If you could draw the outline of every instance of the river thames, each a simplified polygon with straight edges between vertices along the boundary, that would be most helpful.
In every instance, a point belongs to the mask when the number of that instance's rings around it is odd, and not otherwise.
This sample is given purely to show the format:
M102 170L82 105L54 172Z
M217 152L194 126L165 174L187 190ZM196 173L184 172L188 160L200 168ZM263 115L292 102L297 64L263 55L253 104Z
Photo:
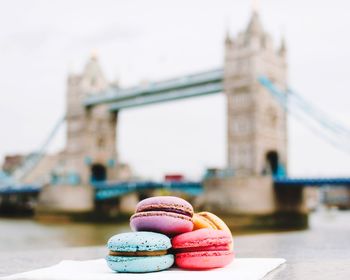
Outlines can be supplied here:
M51 248L59 248L104 245L110 236L121 232L125 232L130 230L129 226L126 222L119 224L67 223L41 223L31 219L8 219L0 218L0 232L1 236L0 243L0 251L13 251L36 250ZM334 209L330 211L328 210L319 211L310 215L310 228L304 231L312 233L326 228L330 228L344 232L349 231L349 243L350 241L350 211L338 211ZM232 229L233 235L246 235L246 232L236 232Z

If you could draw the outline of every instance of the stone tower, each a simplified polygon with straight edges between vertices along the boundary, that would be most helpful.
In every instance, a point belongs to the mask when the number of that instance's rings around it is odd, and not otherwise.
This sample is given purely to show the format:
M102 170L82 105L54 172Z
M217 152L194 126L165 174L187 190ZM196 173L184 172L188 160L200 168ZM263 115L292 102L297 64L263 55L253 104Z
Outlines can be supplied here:
M282 89L286 88L286 74L287 70L286 57L286 49L283 39L278 49L274 47L271 37L264 30L257 12L253 11L250 21L246 29L235 38L231 38L228 34L225 42L224 87L227 98L227 122L228 148L227 155L228 167L233 170L234 174L240 176L257 176L267 174L280 175L285 173L287 161L287 130L286 113L275 98L259 84L257 78L262 75L266 76Z
M102 72L96 56L92 56L87 63L81 74L69 74L67 82L66 107L66 147L58 156L55 166L51 172L51 184L46 186L41 190L36 211L36 216L59 215L68 215L72 217L79 217L94 210L95 204L95 193L91 183L109 180L123 179L121 174L126 173L125 177L129 176L128 167L117 162L116 144L117 138L117 113L110 112L107 105L101 104L91 107L85 107L83 102L87 95L99 93L110 86Z
M101 69L96 56L94 54L87 63L81 75L71 74L68 78L67 88L66 105L67 110L66 114L67 130L64 169L66 173L76 174L79 178L80 183L87 184L92 181L99 181L115 179L117 158L116 145L117 114L110 112L105 105L99 105L92 108L85 108L83 104L84 98L89 94L97 94L108 87L108 83Z

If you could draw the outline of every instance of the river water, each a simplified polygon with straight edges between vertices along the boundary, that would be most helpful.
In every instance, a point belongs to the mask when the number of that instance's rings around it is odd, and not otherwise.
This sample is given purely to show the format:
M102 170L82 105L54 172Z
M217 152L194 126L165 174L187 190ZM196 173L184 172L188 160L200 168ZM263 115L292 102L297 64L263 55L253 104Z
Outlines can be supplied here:
M42 223L29 219L6 219L0 218L0 252L8 250L31 250L68 247L77 246L88 246L101 245L105 244L109 237L117 233L129 231L129 226L127 223L123 224L104 224L82 223L70 223L62 224Z
M104 245L110 236L121 232L125 232L130 230L128 223L116 224L103 224L81 223L70 223L62 224L42 223L29 219L8 219L0 218L0 252L8 251L31 250L58 248L80 246L85 246ZM310 227L309 231L326 227L339 227L340 229L346 227L350 228L350 211L339 211L335 210L329 211L324 210L310 215ZM234 236L238 234L233 231Z

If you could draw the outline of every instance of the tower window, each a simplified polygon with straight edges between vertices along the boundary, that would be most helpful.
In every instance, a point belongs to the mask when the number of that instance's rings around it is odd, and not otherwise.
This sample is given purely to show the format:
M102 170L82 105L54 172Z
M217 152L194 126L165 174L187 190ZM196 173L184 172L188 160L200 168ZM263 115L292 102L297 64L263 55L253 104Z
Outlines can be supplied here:
M99 137L97 140L97 146L100 150L101 149L105 147L105 139L103 137Z
M276 109L271 106L267 110L267 122L269 123L267 123L270 127L275 128L277 124L277 114Z
M275 151L270 151L266 153L266 161L267 165L264 173L267 174L277 175L279 164L279 160L278 153Z
M91 167L91 171L90 169L91 175L90 180L92 183L95 182L105 181L107 178L107 171L105 166L100 164L93 164Z

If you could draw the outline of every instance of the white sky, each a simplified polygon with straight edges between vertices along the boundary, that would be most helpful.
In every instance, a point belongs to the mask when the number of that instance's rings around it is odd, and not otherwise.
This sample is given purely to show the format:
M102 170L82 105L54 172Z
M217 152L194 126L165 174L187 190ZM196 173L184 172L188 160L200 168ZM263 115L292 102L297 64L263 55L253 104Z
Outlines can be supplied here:
M129 0L23 1L0 1L0 159L6 154L30 152L38 148L56 121L65 112L65 82L68 71L80 72L92 50L97 49L100 61L108 78L112 80L118 77L122 86L128 86L144 80L155 80L213 68L223 65L223 40L228 25L232 35L245 28L250 15L251 1L207 0ZM264 27L272 34L276 42L282 33L286 33L290 69L289 81L304 97L336 119L350 127L350 103L348 78L350 61L350 2L345 0L322 1L318 0L264 0L259 7ZM159 178L166 172L182 172L190 178L198 178L206 167L225 166L226 137L225 132L225 100L222 94L126 110L120 114L118 147L122 160L131 164L138 174L146 177ZM319 139L298 123L291 119L289 130L289 172L293 176L314 175L350 175L350 156L338 151ZM64 146L64 130L50 149L55 152Z

